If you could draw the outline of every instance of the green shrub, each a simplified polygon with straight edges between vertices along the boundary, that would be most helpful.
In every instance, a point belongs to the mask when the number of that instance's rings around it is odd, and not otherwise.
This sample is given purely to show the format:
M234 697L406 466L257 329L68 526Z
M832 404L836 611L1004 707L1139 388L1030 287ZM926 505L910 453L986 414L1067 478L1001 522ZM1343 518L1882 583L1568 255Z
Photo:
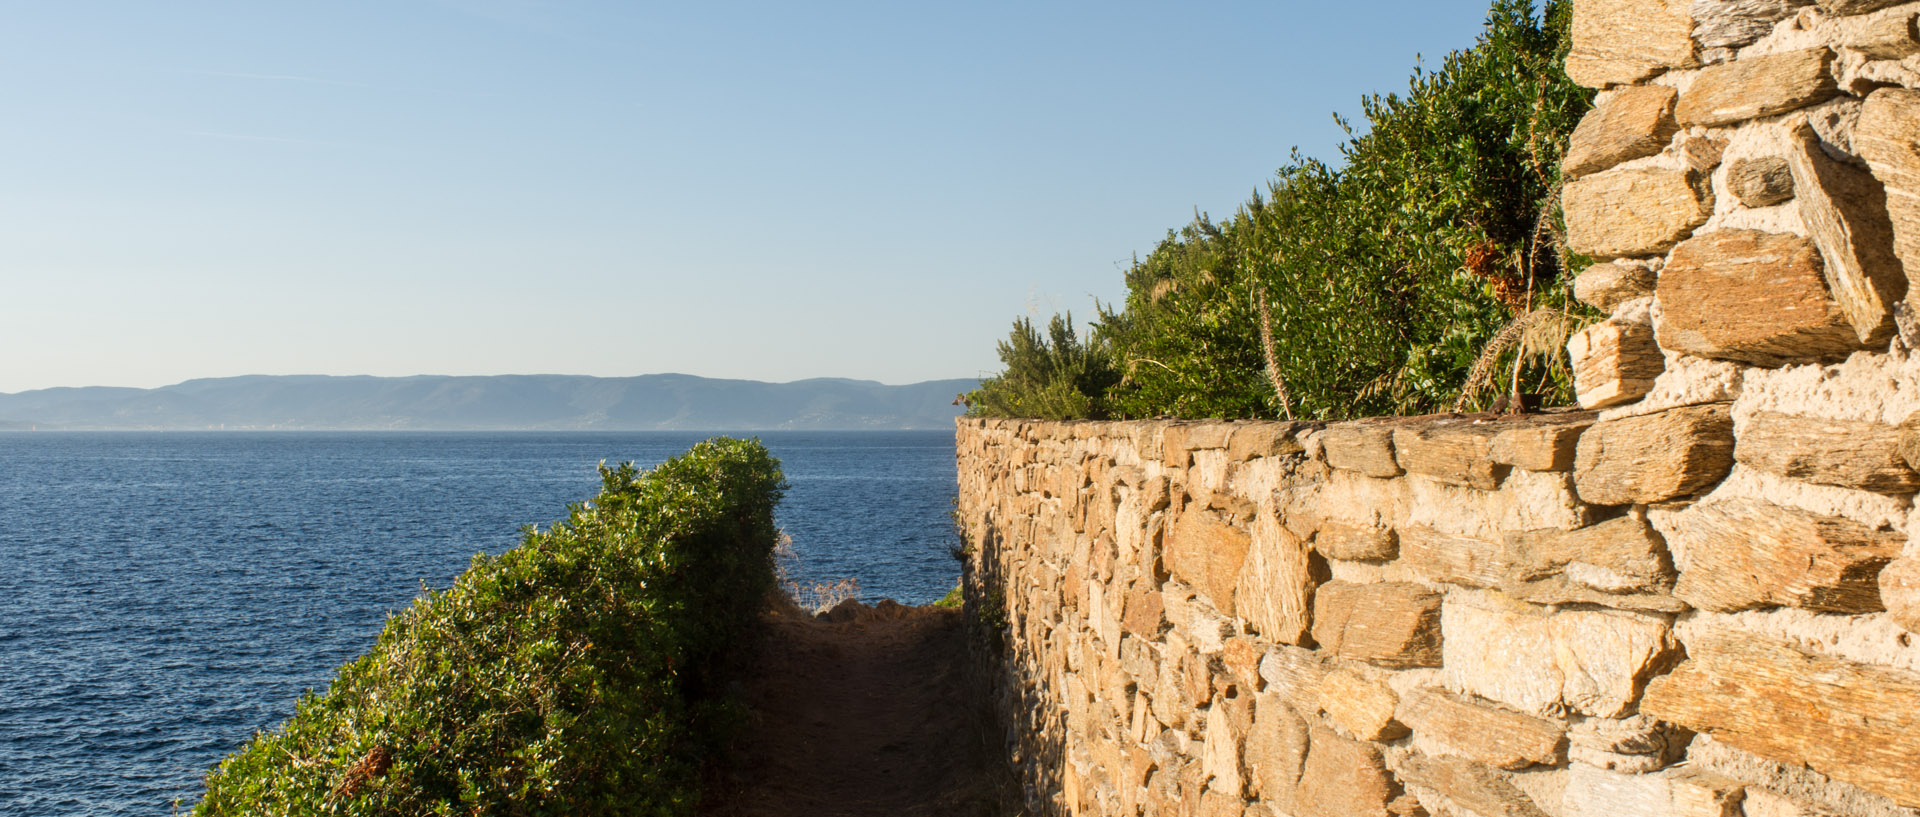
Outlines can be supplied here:
M344 667L324 694L309 693L279 730L260 734L212 771L195 815L689 814L695 801L697 775L738 717L722 692L719 665L752 624L773 587L774 508L785 487L778 463L757 441L713 439L643 474L629 464L602 469L603 489L592 501L571 506L568 518L541 532L528 528L520 545L493 558L481 553L448 590L427 593L390 620L370 652Z
M1030 417L1055 420L1104 419L1109 415L1105 394L1120 378L1112 363L1111 351L1099 336L1082 339L1073 330L1071 314L1053 316L1043 337L1025 317L1017 319L1007 341L998 344L998 355L1005 368L1001 374L983 380L978 388L967 395L969 416Z

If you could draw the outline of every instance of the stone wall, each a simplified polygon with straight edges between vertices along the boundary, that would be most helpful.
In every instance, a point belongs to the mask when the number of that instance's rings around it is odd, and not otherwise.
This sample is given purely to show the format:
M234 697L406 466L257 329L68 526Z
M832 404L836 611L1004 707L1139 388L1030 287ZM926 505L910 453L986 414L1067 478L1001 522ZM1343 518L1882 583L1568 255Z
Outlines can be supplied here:
M1600 90L1596 108L1571 139L1563 197L1571 249L1601 260L1576 280L1576 295L1608 315L1569 343L1582 409L1521 417L1465 415L1340 423L1043 423L961 420L958 430L962 523L970 542L969 601L979 624L998 641L1018 755L1037 811L1068 814L1338 817L1375 814L1510 817L1920 815L1920 544L1907 543L1920 472L1920 321L1920 145L1920 3L1879 0L1576 0L1571 76Z

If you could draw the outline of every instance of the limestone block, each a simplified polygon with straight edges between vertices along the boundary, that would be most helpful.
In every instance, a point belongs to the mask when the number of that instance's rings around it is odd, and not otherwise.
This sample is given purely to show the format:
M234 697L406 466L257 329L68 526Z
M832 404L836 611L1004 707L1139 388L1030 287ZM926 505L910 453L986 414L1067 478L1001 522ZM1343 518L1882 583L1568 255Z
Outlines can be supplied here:
M1570 710L1598 717L1616 717L1631 712L1643 683L1674 648L1665 618L1613 610L1570 610L1549 615L1547 608L1511 601L1497 594L1456 592L1449 594L1442 613L1444 678L1449 689L1505 704L1522 712L1540 717L1555 717Z
M1288 646L1278 646L1268 651L1260 665L1260 675L1268 683L1268 689L1290 701L1310 702L1314 700L1319 680L1329 671L1325 661L1314 650Z
M1901 537L1890 532L1876 531L1851 520L1782 507L1756 499L1726 499L1701 503L1673 515L1670 537L1681 573L1673 594L1702 610L1727 612L1771 606L1791 606L1823 612L1863 613L1882 609L1876 578L1881 569L1899 553Z
M1825 12L1833 16L1846 16L1862 14L1899 4L1908 0L1818 0L1819 7Z
M1685 0L1588 0L1573 7L1572 45L1565 71L1577 83L1591 88L1638 83L1670 68L1689 67L1697 63L1691 32L1692 24Z
M1563 206L1570 246L1574 251L1600 259L1663 254L1705 222L1713 212L1712 195L1704 175L1692 170L1619 168L1568 181L1563 191Z
M1392 740L1407 735L1407 728L1394 718L1399 698L1387 684L1374 680L1348 669L1333 669L1321 678L1315 690L1315 703L1326 720L1354 739L1370 741Z
M1814 418L1763 411L1754 413L1740 428L1734 456L1739 463L1804 481L1892 494L1911 493L1920 488L1920 478L1900 454L1901 430L1888 425L1854 420Z
M1401 556L1399 563L1424 579L1476 587L1494 587L1507 577L1500 544L1475 537L1446 534L1424 526L1408 526L1401 531Z
M1533 581L1503 583L1498 589L1515 600L1540 605L1597 605L1619 610L1667 614L1680 613L1690 609L1686 603L1665 593L1607 592L1577 582L1569 575L1558 575Z
M1292 812L1294 808L1294 792L1298 784L1309 746L1308 727L1283 696L1276 692L1258 694L1255 700L1254 725L1244 744L1245 760L1254 792L1283 811Z
M1655 414L1598 422L1579 439L1575 474L1576 490L1583 501L1599 505L1649 504L1699 492L1722 479L1731 470L1733 442L1731 417L1726 403L1677 408Z
M1668 813L1674 817L1742 817L1741 804L1745 795L1745 786L1740 781L1712 772L1683 767L1666 773L1671 799Z
M1353 525L1336 522L1326 522L1320 526L1313 540L1314 549L1326 558L1356 561L1389 561L1398 554L1398 536L1392 528Z
M1610 313L1623 303L1655 294L1656 276L1653 270L1643 264L1616 262L1593 264L1574 279L1574 293L1577 299L1603 312Z
M1889 797L1904 806L1920 806L1920 742L1913 738L1920 726L1920 676L1803 653L1781 642L1735 630L1704 631L1687 641L1688 658L1672 672L1650 683L1642 707L1650 715L1705 733L1734 747L1781 762L1807 766L1820 773Z
M1624 755L1669 755L1684 747L1685 741L1671 725L1643 715L1615 719L1590 718L1576 723L1567 732L1572 747Z
M1719 126L1787 112L1823 101L1838 94L1838 86L1830 70L1835 54L1825 47L1742 59L1703 68L1685 92L1680 95L1674 114L1682 126Z
M1694 23L1692 38L1703 48L1727 48L1748 45L1771 32L1775 23L1792 15L1798 8L1813 4L1813 0L1693 0L1690 10Z
M1547 530L1514 532L1504 537L1501 560L1508 579L1528 582L1568 573L1580 583L1605 593L1665 592L1674 576L1662 537L1642 518L1631 514L1572 531Z
M1643 322L1622 320L1615 318L1589 326L1573 335L1566 344L1573 367L1577 400L1581 408L1593 410L1635 401L1650 392L1658 375L1664 371L1664 359L1651 326Z
M1490 455L1494 462L1532 471L1570 471L1573 466L1578 437L1594 422L1595 416L1588 412L1560 412L1540 415L1529 415L1517 425L1504 426L1494 435L1490 447Z
M1441 595L1417 584L1398 582L1362 585L1336 581L1320 586L1314 598L1313 637L1325 654L1393 668L1440 666L1440 619Z
M1679 128L1672 115L1678 92L1665 86L1636 86L1622 89L1586 115L1572 134L1563 162L1563 173L1568 179L1608 169L1623 162L1660 153L1667 146Z
M1721 230L1694 237L1675 248L1659 280L1658 295L1663 312L1657 338L1663 348L1703 357L1728 359L1764 366L1819 360L1837 360L1862 347L1845 313L1829 294L1820 254L1813 242L1796 235L1745 230Z
M1854 145L1884 188L1887 208L1892 225L1894 249L1904 266L1908 281L1908 301L1915 302L1920 291L1920 90L1889 88L1875 91L1868 97L1855 130Z
M1220 790L1209 788L1201 797L1199 810L1196 817L1245 817L1248 804L1238 795L1224 793Z
M1173 628L1172 632L1185 639L1193 650L1208 655L1217 653L1224 649L1225 639L1232 636L1235 630L1232 620L1223 616L1212 607L1199 602L1193 591L1176 582L1169 582L1162 590L1166 616Z
M1891 562L1878 576L1879 589L1882 602L1894 621L1909 632L1920 633L1920 559L1902 558Z
M1312 590L1316 581L1312 573L1307 543L1283 525L1270 512L1257 515L1242 571L1233 579L1237 589L1236 613L1250 628L1272 642L1296 644L1303 642L1309 626Z
M1483 817L1548 817L1537 804L1507 778L1486 765L1465 758L1451 757L1428 757L1415 754L1406 756L1396 769L1406 784L1416 788L1416 793L1430 812L1441 814L1456 814L1449 804ZM1446 803L1428 802L1427 791L1445 798Z
M1311 731L1309 748L1297 790L1297 813L1302 817L1348 817L1384 814L1401 792L1399 784L1387 770L1381 750L1373 744L1349 740L1328 729L1316 728Z
M1736 160L1730 167L1726 177L1727 188L1742 205L1751 208L1771 207L1794 198L1794 183L1791 169L1785 158L1768 156L1757 158Z
M1196 589L1224 615L1235 615L1235 588L1252 542L1250 535L1243 529L1227 523L1211 512L1190 509L1177 516L1164 559L1172 577Z
M1556 765L1564 759L1567 746L1566 728L1561 724L1436 690L1422 689L1402 698L1397 718L1415 732L1418 738L1442 743L1461 756L1503 769L1518 769L1533 765Z
M1497 428L1487 424L1453 418L1445 418L1405 424L1394 429L1393 441L1396 459L1401 468L1411 473L1423 474L1447 483L1485 490L1497 490L1510 468L1492 460L1490 444Z
M1378 423L1354 422L1331 425L1321 432L1321 443L1328 465L1374 477L1393 477L1404 473L1393 454L1393 426Z
M1234 637L1227 639L1221 655L1221 662L1232 682L1241 689L1250 693L1261 689L1265 684L1259 676L1259 663L1265 655L1250 637Z
M1666 815L1671 799L1668 781L1660 775L1624 774L1607 771L1576 762L1571 767L1567 786L1563 796L1561 817L1620 817L1624 815Z
M1893 332L1891 305L1905 295L1908 286L1902 265L1894 252L1892 226L1888 220L1886 198L1882 185L1869 173L1830 158L1820 147L1820 138L1809 123L1799 121L1788 130L1791 149L1787 155L1801 215L1823 257L1829 291L1852 326L1859 341L1872 346L1883 345Z

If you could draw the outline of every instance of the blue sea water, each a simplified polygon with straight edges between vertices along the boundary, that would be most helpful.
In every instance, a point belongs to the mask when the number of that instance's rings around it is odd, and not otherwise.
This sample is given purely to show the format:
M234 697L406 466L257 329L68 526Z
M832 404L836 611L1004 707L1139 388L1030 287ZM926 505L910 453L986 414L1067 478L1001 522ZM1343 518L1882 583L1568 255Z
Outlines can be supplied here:
M597 490L599 461L653 465L709 435L689 433L0 433L0 815L164 815L197 799L205 771L254 733L283 721L305 689L324 687L337 667L368 649L390 612L406 606L424 585L444 588L477 551L497 552L516 544L521 525L550 523ZM951 432L772 432L759 435L782 461L791 487L777 516L794 541L801 580L859 579L864 597L925 604L945 594L957 577L949 512L956 487Z

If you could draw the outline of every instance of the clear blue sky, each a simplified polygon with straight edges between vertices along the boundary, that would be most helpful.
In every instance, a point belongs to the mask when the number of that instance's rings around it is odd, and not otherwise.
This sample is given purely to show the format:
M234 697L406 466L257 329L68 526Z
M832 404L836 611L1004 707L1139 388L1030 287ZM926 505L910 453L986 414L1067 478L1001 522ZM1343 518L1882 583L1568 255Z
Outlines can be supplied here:
M80 385L158 386L190 378L249 374L686 373L780 381L831 375L900 383L996 371L994 345L1017 315L1070 309L1079 317L1122 295L1121 265L1200 210L1224 216L1286 161L1291 148L1331 159L1341 138L1330 114L1357 115L1362 93L1403 89L1419 54L1431 65L1479 33L1488 0L1374 0L1365 3L1243 2L535 2L531 0L331 0L327 2L17 1L0 6L0 289L0 392Z

